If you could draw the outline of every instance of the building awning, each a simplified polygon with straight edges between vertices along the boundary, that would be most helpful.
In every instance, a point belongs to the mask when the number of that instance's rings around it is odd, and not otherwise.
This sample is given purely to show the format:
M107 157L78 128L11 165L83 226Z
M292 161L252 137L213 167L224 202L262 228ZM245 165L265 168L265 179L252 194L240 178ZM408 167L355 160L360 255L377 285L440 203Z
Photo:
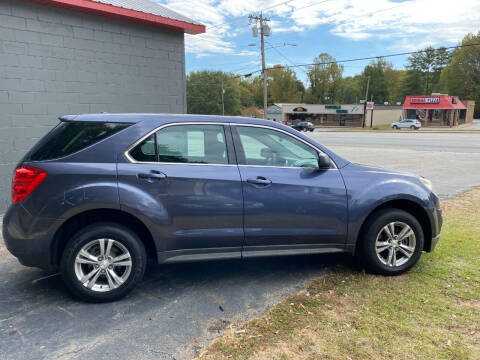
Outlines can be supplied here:
M461 102L457 96L452 96L444 94L439 95L410 95L406 96L403 106L403 109L438 109L447 110L462 109L466 109L466 106Z
M84 13L127 21L145 25L157 27L173 31L191 34L200 34L206 31L205 26L171 10L151 0L23 0L26 1Z

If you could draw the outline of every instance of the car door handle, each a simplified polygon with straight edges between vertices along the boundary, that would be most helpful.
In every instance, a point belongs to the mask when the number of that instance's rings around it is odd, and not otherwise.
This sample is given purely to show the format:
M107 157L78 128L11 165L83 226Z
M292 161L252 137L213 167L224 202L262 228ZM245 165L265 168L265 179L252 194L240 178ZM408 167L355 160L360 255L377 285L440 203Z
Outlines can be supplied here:
M167 177L166 174L163 173L159 171L153 170L148 173L139 173L138 176L139 178L149 180L153 180L164 179Z
M272 183L272 181L264 177L260 176L256 177L258 178L253 178L247 179L247 182L252 184L261 185L268 185Z

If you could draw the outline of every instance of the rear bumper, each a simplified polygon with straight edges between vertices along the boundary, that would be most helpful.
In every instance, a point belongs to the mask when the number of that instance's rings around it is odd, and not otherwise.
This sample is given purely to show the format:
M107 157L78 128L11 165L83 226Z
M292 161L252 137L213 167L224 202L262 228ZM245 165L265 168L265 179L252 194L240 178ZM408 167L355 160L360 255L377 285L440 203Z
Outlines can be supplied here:
M2 230L3 238L7 248L11 254L18 258L19 262L25 266L38 267L44 269L50 269L54 268L52 258L52 245L53 237L61 222L55 219L34 217L21 205L11 205L4 216Z

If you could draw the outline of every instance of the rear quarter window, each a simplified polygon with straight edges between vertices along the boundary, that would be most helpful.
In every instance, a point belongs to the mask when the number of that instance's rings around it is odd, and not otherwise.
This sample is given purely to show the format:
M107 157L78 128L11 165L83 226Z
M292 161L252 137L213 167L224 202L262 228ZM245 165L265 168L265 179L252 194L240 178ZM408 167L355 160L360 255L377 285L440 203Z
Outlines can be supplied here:
M29 151L24 160L27 161L38 161L49 160L64 157L79 151L104 139L132 125L127 123L86 122L85 122L61 122L47 134Z

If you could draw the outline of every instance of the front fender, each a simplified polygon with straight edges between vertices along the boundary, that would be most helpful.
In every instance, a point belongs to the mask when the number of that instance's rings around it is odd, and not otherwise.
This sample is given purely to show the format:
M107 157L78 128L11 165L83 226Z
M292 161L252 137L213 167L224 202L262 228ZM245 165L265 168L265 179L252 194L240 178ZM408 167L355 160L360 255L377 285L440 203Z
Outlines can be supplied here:
M430 220L430 227L432 227L434 221L432 214L436 206L437 200L436 196L421 183L418 176L399 172L380 169L369 168L352 164L353 166L348 165L342 172L347 189L348 205L349 210L348 231L346 246L348 250L353 251L355 247L362 225L370 214L376 209L389 202L401 200L411 202L425 210Z

